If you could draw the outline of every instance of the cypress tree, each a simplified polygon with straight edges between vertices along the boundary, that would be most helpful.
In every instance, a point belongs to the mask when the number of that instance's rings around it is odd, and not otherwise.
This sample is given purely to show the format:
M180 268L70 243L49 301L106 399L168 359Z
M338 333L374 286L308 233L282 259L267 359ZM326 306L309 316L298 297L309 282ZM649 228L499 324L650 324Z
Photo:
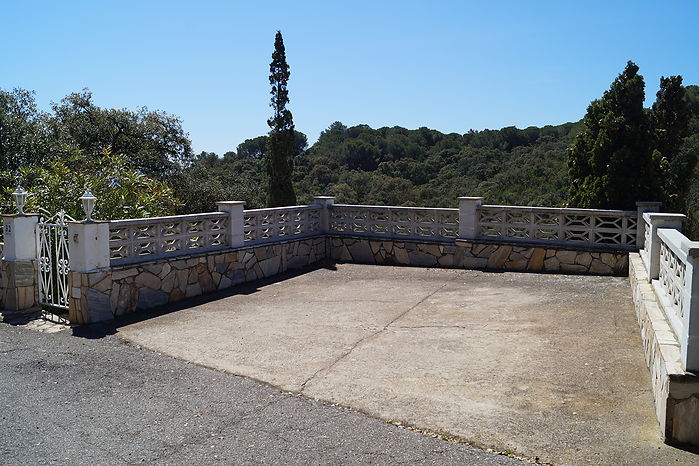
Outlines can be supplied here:
M689 151L681 151L682 144L689 131L690 111L689 106L685 100L685 89L682 84L682 76L673 76L666 78L661 76L660 83L660 88L656 95L656 102L652 105L651 116L656 142L656 148L653 154L653 158L659 175L663 194L664 209L671 212L684 212L693 172L697 161L695 152Z
M644 95L644 79L638 72L638 66L629 60L625 69L614 81L601 99L591 102L584 118L585 129L576 137L569 155L570 205L576 207L606 209L635 209L635 202L639 200L652 200L660 197L652 157L653 138L648 116L643 107Z
M272 117L267 121L270 128L265 164L268 176L268 207L296 205L296 197L292 182L293 160L295 145L295 134L292 114L286 107L289 101L287 85L290 74L289 66L286 61L285 49L281 32L277 31L275 39L275 47L270 65L270 72L269 81L272 87L271 92L272 97L270 105L274 112Z

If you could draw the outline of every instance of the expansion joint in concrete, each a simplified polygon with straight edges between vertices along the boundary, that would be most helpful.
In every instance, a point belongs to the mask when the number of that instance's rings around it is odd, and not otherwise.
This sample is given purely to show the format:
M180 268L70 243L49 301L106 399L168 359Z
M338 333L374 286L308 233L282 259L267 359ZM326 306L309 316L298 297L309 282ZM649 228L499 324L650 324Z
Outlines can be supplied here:
M422 298L416 303L392 319L386 324L378 330L357 340L348 350L344 352L326 367L324 367L318 370L302 383L298 392L302 394L308 383L309 383L322 373L326 373L348 356L361 344L366 342L384 332L396 322L413 310L422 304L457 278L457 276L443 283L443 284Z

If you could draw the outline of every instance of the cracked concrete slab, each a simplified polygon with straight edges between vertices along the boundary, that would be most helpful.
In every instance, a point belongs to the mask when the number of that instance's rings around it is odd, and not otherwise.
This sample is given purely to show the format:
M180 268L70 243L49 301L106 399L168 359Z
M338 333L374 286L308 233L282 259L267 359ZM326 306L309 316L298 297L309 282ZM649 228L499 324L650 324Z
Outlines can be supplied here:
M698 456L663 445L654 415L649 378L643 360L628 282L622 278L531 274L368 266L341 263L335 270L321 269L278 282L240 289L241 293L120 328L120 335L145 347L211 367L258 379L287 390L355 408L377 417L454 435L473 443L557 463L696 464Z

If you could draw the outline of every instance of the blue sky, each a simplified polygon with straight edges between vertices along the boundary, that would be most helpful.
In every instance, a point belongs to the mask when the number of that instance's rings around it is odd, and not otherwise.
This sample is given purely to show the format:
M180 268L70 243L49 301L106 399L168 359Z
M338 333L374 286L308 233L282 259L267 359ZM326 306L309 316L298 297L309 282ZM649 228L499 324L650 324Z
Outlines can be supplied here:
M507 1L415 2L411 1L297 2L130 1L48 2L0 0L2 55L0 59L0 89L19 87L36 91L39 106L45 109L69 93L88 87L99 106L122 108L145 106L180 116L197 152L204 150L221 154L248 138L267 133L266 119L270 116L268 76L275 31L282 29L292 74L289 85L292 111L297 129L307 134L311 142L336 119L348 125L428 127L442 131L463 133L471 129L554 124L581 119L590 100L599 97L630 58L637 63L646 80L647 106L653 101L660 75L682 74L686 84L699 84L699 1Z

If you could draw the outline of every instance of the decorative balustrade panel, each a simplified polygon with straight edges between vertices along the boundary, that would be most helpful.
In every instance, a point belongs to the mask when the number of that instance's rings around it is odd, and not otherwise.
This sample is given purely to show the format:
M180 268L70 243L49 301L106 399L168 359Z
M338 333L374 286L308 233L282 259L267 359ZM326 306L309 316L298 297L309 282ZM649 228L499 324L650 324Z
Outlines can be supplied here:
M332 205L330 209L330 231L335 234L342 234L410 239L455 240L459 234L459 209L424 208L377 206L345 205Z
M681 323L684 317L683 301L685 286L685 280L686 264L685 259L678 254L661 238L660 243L659 276L658 282L662 288L667 298L667 302Z
M551 208L483 205L479 209L480 236L484 238L522 240L527 242L572 243L588 245L611 246L634 249L636 244L637 226L637 213L633 211L623 211Z
M256 244L318 234L322 232L320 221L321 206L295 206L288 207L248 210L244 211L244 240L246 244Z
M159 258L187 254L220 248L227 246L228 224L228 214L223 212L208 213L168 217L121 220L110 222L109 244L111 264L116 265L123 263L137 262L151 260Z

